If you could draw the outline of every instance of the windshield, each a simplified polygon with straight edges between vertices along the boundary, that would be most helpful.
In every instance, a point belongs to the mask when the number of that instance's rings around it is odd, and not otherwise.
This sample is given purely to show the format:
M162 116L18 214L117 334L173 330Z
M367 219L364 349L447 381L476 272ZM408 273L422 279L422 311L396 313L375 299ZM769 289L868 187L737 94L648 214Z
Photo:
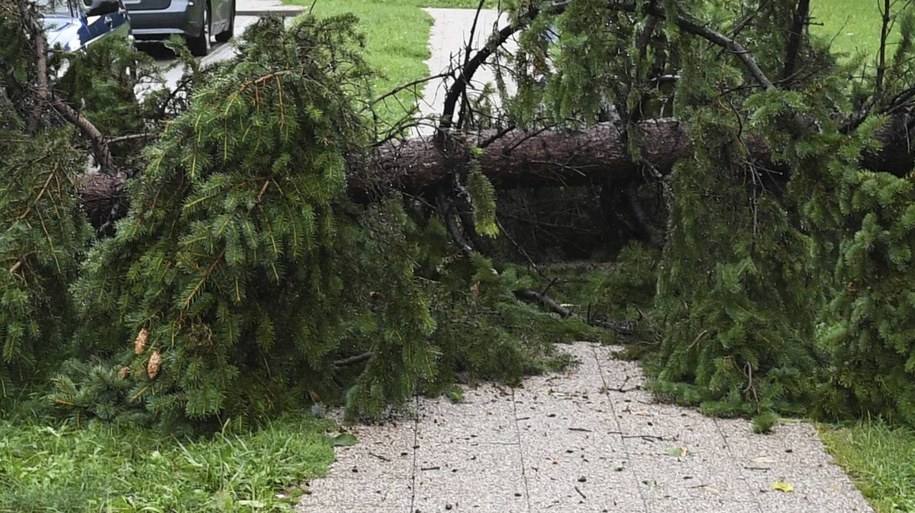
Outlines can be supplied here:
M36 0L36 4L40 12L47 15L58 15L73 16L72 6L70 0Z

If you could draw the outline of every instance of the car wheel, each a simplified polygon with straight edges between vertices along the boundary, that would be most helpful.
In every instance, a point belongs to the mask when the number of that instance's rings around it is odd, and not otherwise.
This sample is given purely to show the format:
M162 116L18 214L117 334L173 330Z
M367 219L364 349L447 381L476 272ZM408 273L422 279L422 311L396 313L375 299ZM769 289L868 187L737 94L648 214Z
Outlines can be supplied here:
M200 34L192 37L187 37L187 45L192 55L199 57L207 56L210 46L209 38L210 24L210 20L209 5L205 5L203 11L203 19Z
M230 11L228 26L225 31L219 34L215 35L215 39L217 42L224 43L230 40L234 35L234 24L236 12L236 4L235 0L233 0Z

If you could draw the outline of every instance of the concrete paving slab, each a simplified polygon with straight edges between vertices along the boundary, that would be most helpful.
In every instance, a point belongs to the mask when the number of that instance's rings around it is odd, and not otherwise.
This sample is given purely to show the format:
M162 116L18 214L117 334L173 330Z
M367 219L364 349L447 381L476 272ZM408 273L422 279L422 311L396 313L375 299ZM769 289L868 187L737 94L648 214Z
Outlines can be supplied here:
M606 357L620 348L613 346L603 346L600 344L588 342L578 342L570 344L560 344L556 345L558 350L570 355L579 363L569 374L584 376L598 376L601 372L598 357Z
M572 368L566 371L528 378L520 388L524 390L548 391L559 397L563 395L577 396L586 398L590 396L604 395L605 391L600 369L594 351L595 344L583 342L572 344L557 344L557 350L571 355L576 363Z
M304 495L297 506L298 511L313 513L337 513L350 510L402 513L410 511L413 495L412 481L393 476L385 477L376 476L371 479L363 480L335 477L313 480L308 483L309 493Z
M623 348L616 346L598 346L593 348L596 361L602 374L604 383L609 391L623 393L641 391L645 380L645 375L637 362L619 359L617 355Z
M750 432L745 420L718 420L717 423L746 479L765 511L821 511L864 512L872 511L860 494L846 492L854 487L848 477L834 462L831 456L823 450L815 431L811 425L795 421L786 421L777 426L771 435L755 435ZM777 482L789 484L794 490L789 493L774 490L773 484Z
M718 453L709 455L691 454L681 457L666 455L631 455L630 465L642 488L642 494L647 501L673 499L700 501L728 501L754 503L756 498L748 482L741 477L732 460L725 454Z
M599 396L586 401L578 400L560 399L551 394L541 395L516 393L517 422L522 442L526 440L532 441L543 438L554 439L561 433L562 438L574 445L585 447L600 444L608 445L620 450L624 449L621 434L613 423L614 417L608 402L602 405Z
M464 402L456 403L444 398L421 401L418 407L420 423L416 445L448 443L491 444L517 444L517 435L510 389L487 384L475 389L469 389L464 392Z
M337 450L338 462L332 466L329 478L311 481L312 494L303 498L298 510L312 512L418 512L452 511L548 513L563 512L675 513L679 512L744 513L873 513L863 498L822 447L812 426L797 422L782 423L772 435L755 435L746 419L710 419L691 409L656 403L642 390L614 391L604 385L606 379L617 374L635 376L627 381L641 387L643 378L609 354L613 350L584 343L558 347L580 358L580 367L561 374L530 378L517 390L488 385L464 391L465 403L455 404L443 399L417 399L415 425L409 422L353 428L361 444ZM773 490L775 480L793 485L791 494Z
M694 411L672 405L619 402L623 394L611 394L609 396L617 417L620 430L630 453L635 454L661 455L676 449L685 451L689 454L714 455L728 456L728 449L726 440L719 431L709 424L710 419Z
M763 513L755 502L740 502L728 500L699 500L666 499L662 500L651 500L647 502L647 511L650 513ZM805 512L799 511L795 513L803 513Z
M571 511L600 511L608 505L619 507L626 505L626 511L642 511L641 497L631 492L637 487L633 475L625 472L627 457L622 439L615 426L612 408L606 396L599 394L584 396L558 393L552 389L539 389L529 386L522 390L517 390L514 397L524 469L529 491L532 511L566 510Z
M410 421L367 426L353 426L348 430L357 437L358 445L350 447L339 447L336 452L336 460L329 469L329 474L343 478L368 479L374 476L397 476L405 478L412 476L416 427L414 422Z
M599 375L580 374L574 371L552 374L545 376L537 376L530 378L524 382L520 388L525 390L530 389L551 391L558 397L564 395L586 397L604 395L604 387Z
M517 445L474 445L459 443L427 444L417 448L415 473L416 493L412 508L423 513L442 511L469 511L524 512L529 510L527 493L523 476L521 455Z

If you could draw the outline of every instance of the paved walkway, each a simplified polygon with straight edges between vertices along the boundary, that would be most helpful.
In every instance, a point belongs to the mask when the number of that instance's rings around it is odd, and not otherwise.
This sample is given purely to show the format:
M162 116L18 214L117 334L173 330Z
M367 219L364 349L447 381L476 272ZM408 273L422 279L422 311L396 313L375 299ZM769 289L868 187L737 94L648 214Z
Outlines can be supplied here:
M761 513L847 513L872 511L848 478L833 462L809 425L792 421L778 426L773 435L754 435L747 421L708 418L691 409L657 403L642 389L643 377L637 364L613 359L613 348L584 343L560 347L580 360L580 365L568 373L530 378L518 390L490 385L466 390L463 403L453 404L446 399L418 399L415 418L381 425L352 428L361 443L337 450L337 459L326 478L313 480L297 511L310 513L363 512L421 513L470 511L494 513L528 512ZM790 484L794 491L784 493L773 488L775 482Z
M484 47L489 37L495 29L500 28L508 23L508 17L504 13L500 16L496 9L482 9L477 17L476 9L449 9L427 8L425 10L433 19L429 42L430 57L426 62L430 76L460 68L465 58L465 51L468 45L472 53ZM423 97L419 102L419 116L431 121L418 127L417 135L428 135L434 132L436 121L443 111L445 97L454 80L435 79L427 82L423 92ZM475 73L468 89L468 96L478 98L486 83L495 84L494 62L487 62ZM505 47L511 52L517 45L515 40L509 40ZM514 86L509 79L506 87L510 95L514 90ZM470 33L476 18L476 29Z
M296 5L286 5L280 0L236 0L236 13L238 16L259 17L270 15L291 16L297 15L305 10L304 7Z

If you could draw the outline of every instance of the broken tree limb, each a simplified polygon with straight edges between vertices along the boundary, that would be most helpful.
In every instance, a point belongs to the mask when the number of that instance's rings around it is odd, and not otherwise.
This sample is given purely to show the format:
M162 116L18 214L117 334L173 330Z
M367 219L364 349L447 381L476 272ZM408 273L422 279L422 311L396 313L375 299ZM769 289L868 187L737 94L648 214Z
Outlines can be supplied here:
M22 27L27 32L31 42L36 65L35 79L34 108L32 116L28 121L28 132L33 133L37 130L45 109L49 106L65 120L75 127L83 136L91 142L92 152L102 172L115 175L116 170L108 142L99 129L87 118L75 109L53 94L49 85L47 41L37 8L31 3L22 1L18 3Z
M374 353L372 352L366 352L361 354L337 360L333 361L333 365L336 367L341 367L346 366L353 365L367 361L373 357Z
M567 318L573 315L572 311L556 302L555 300L536 291L528 289L522 289L514 291L515 296L520 300L530 303L535 303L542 306L551 312L558 314L561 318Z

